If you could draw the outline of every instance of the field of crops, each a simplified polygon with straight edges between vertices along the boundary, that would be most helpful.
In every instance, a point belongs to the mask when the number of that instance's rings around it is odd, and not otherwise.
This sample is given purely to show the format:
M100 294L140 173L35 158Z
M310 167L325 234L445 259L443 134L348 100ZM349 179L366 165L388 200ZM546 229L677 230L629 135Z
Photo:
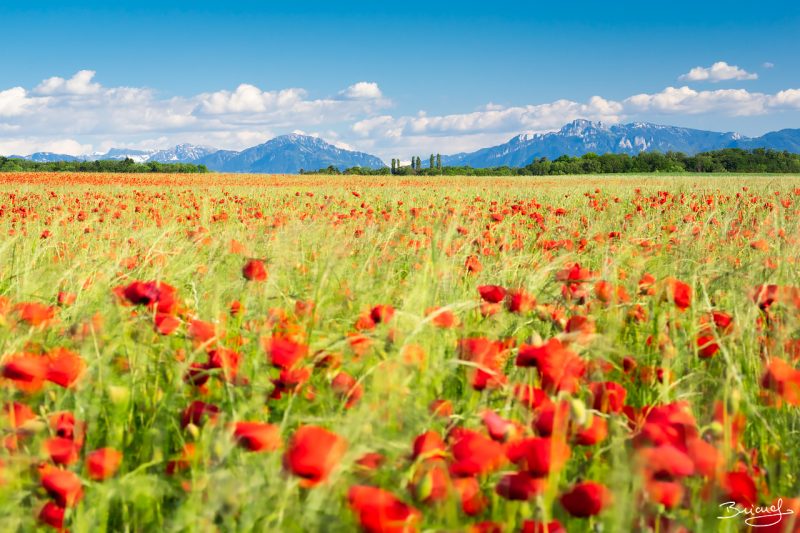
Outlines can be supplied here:
M460 178L0 174L0 530L140 531L413 532L743 531L800 531L800 415L800 177L790 176Z

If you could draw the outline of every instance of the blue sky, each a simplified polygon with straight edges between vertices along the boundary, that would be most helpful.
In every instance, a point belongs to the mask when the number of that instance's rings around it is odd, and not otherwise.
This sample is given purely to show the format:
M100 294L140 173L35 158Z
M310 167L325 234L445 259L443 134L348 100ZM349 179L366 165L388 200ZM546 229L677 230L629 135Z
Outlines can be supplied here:
M578 116L607 122L640 120L756 135L785 127L800 127L800 2L678 1L653 5L646 2L517 2L497 0L492 2L135 2L19 2L1 7L3 67L0 71L0 154L49 149L74 153L107 149L111 146L162 147L184 141L238 149L293 130L316 134L341 145L369 151L386 158L430 151L449 153L499 143L522 131L548 131Z

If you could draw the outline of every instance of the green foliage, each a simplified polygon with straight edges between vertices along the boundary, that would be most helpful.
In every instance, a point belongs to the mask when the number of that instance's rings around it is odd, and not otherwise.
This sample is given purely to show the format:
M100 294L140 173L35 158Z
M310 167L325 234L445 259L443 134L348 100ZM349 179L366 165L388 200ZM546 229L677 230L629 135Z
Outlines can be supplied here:
M634 156L609 153L601 155L588 153L580 157L563 155L552 161L544 157L535 159L524 167L509 167L475 168L467 166L441 166L441 156L436 157L435 164L428 168L421 168L419 157L412 157L412 166L393 165L391 173L399 175L498 176L529 175L535 176L560 175L644 173L718 172L741 173L800 173L800 154L764 149L745 150L732 148L701 153L691 156L678 152L642 152ZM382 175L389 173L387 169L371 170L358 167L344 170L343 174ZM341 172L331 172L330 167L316 172L305 172L313 174L328 174Z
M16 158L8 158L0 156L0 172L89 172L112 173L206 173L209 169L204 165L197 165L185 163L163 163L157 162L137 163L129 158L122 160L68 161L44 162L37 162Z

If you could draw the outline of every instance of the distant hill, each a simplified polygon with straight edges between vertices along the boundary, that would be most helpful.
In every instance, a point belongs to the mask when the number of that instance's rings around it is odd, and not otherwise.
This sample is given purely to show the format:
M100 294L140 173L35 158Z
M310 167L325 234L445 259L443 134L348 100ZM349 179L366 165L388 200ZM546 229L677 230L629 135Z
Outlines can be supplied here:
M9 156L13 158L25 159L37 162L113 160L123 160L128 157L138 163L156 162L163 163L187 163L205 165L209 170L236 173L298 173L301 169L312 170L333 166L339 169L358 166L373 169L385 167L384 162L374 155L339 148L319 138L305 135L289 134L274 138L264 143L238 152L188 144L180 144L170 149L162 150L148 150L112 149L105 153L80 156L40 152L25 156Z
M502 145L482 149L474 152L443 156L443 164L449 166L470 166L476 168L506 166L517 167L526 165L536 158L546 157L552 160L562 155L579 156L589 153L622 153L633 155L645 151L656 151L663 152L674 151L692 155L701 152L733 147L750 149L759 147L800 152L800 130L784 130L769 133L757 138L748 138L733 132L725 133L646 123L637 123L609 125L580 119L567 124L556 132L517 135Z
M249 148L240 152L215 152L197 160L198 164L204 164L211 170L227 172L276 173L296 173L302 169L315 170L332 166L340 169L358 166L373 169L386 166L378 157L363 153L338 148L319 138L303 135L291 134L277 137L260 145Z
M611 125L581 119L570 122L555 132L517 135L502 145L484 148L473 152L441 156L444 166L469 166L475 168L504 167L522 167L541 157L553 160L563 155L580 156L589 153L603 154L608 153L635 155L642 152L681 152L688 155L727 148L763 148L800 153L800 129L786 129L769 133L756 138L749 138L733 132L717 132L640 122ZM296 173L302 170L318 170L332 166L340 170L356 166L371 169L379 169L387 166L379 157L365 153L339 148L317 137L297 134L276 137L262 144L240 151L220 150L207 146L183 144L164 150L148 150L112 149L105 153L79 156L40 152L25 156L10 156L38 162L112 160L132 159L136 162L185 163L205 165L209 170L236 173Z

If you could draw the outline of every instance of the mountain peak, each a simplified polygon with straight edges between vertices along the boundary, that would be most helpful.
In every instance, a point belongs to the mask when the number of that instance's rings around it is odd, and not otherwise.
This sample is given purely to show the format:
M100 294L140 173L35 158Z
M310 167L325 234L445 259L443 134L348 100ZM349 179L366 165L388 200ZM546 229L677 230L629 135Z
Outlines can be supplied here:
M443 161L445 165L468 166L479 168L506 166L517 167L526 165L536 158L544 157L553 160L562 155L579 156L590 152L599 154L610 153L623 153L634 155L644 151L676 151L691 155L701 152L733 147L746 148L762 147L800 152L800 130L768 133L758 139L749 139L733 132L716 132L642 122L609 125L584 119L575 119L557 131L529 136L521 134L501 145L482 149L472 153L464 153L445 157Z

